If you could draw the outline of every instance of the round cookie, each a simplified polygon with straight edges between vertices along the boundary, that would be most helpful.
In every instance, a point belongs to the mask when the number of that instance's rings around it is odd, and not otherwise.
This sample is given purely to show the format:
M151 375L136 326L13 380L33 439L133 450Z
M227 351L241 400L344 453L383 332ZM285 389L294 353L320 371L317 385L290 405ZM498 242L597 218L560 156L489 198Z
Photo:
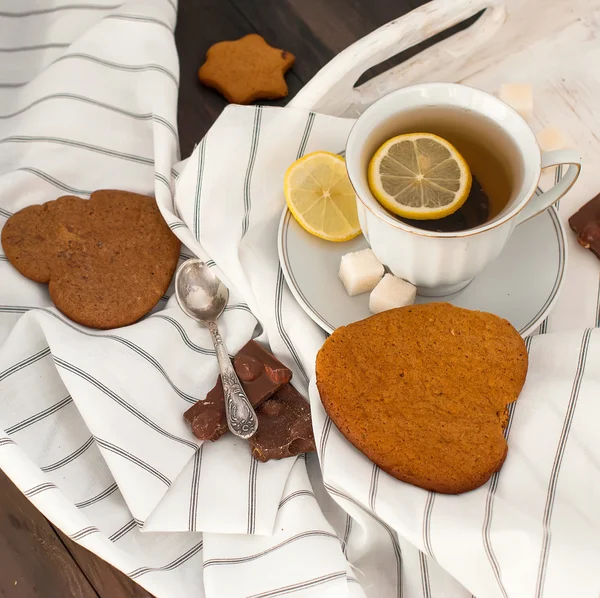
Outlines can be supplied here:
M140 319L152 309L167 290L178 262L180 243L163 219L154 198L124 191L102 190L93 192L89 200L71 196L64 196L41 205L29 206L10 217L2 230L1 240L4 251L11 264L23 275L37 282L48 283L50 296L57 308L72 320L91 328L106 329L128 325Z
M396 478L428 490L454 494L474 489L485 483L503 464L508 448L502 432L507 420L507 405L518 398L526 378L528 358L524 341L509 322L491 314L458 308L444 303L433 303L390 310L336 330L320 349L316 364L317 384L324 409L345 437L379 467Z

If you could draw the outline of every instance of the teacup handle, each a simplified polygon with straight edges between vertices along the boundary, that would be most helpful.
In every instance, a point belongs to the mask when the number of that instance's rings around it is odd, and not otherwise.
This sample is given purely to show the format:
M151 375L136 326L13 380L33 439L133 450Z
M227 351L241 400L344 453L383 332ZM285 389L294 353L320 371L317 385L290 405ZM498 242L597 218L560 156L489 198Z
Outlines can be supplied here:
M542 154L541 168L544 169L550 167L568 164L569 166L565 175L552 188L545 192L531 198L525 207L521 211L517 217L517 224L520 224L536 216L554 204L566 194L574 184L580 175L581 169L581 157L576 151L569 149L551 151Z

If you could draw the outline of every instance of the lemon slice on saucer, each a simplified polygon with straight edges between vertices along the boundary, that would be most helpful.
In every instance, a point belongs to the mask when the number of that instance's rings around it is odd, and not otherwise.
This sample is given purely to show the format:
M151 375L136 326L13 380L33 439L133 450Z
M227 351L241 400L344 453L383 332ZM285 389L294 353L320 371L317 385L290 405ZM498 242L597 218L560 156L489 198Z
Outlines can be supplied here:
M467 199L471 188L472 177L467 163L454 146L444 139L436 135L427 133L416 133L397 136L384 143L377 151L369 163L368 178L370 189L379 202L392 213L405 218L423 220L443 218L457 211Z
M355 194L347 175L345 163L343 157L327 152L319 151L307 155L293 163L288 169L284 178L284 192L288 207L297 221L306 231L325 240L337 242L347 241L359 235L361 231L358 219Z

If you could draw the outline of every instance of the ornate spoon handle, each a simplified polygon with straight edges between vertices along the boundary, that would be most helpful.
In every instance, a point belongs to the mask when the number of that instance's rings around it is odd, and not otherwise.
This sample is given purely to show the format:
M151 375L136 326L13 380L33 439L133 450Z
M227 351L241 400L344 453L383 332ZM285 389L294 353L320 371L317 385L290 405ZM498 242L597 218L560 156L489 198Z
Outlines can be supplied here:
M211 321L206 324L211 334L217 357L224 391L226 415L228 426L232 433L240 438L247 439L256 433L258 426L258 422L256 414L241 385L230 359L226 348L215 321Z

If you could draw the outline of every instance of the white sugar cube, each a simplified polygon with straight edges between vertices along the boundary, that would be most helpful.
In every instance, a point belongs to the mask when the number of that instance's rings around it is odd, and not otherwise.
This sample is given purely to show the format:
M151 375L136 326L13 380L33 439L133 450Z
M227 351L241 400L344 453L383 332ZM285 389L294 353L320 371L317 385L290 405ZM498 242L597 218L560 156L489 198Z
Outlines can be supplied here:
M346 254L342 256L339 271L339 276L348 294L353 296L373 290L384 274L384 267L379 261L371 249L365 249L360 251Z
M416 295L416 287L410 283L390 274L386 274L371 293L369 303L369 308L372 313L379 313L390 309L407 306L414 303Z
M499 94L499 98L508 104L527 120L531 119L533 115L533 91L531 85L525 84L504 84L500 86Z
M563 149L567 146L567 140L559 129L550 127L541 131L537 136L537 140L541 150L545 152Z

